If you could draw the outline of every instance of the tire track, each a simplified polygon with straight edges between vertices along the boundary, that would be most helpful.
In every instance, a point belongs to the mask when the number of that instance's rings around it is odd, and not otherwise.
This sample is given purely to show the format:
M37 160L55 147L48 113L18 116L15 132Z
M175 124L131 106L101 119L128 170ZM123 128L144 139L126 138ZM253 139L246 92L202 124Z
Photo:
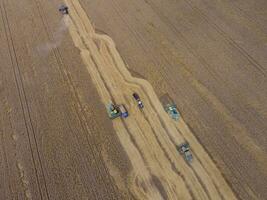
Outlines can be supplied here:
M219 82L224 83L224 82L220 77L218 73L213 70L212 71L212 66L208 63L206 61L201 55L196 52L192 46L178 28L174 26L171 22L165 15L161 13L160 9L152 2L147 2L149 1L145 0L146 2L151 8L160 18L169 28L174 34L178 35L178 38L181 38L181 44L182 42L190 54L194 56L199 62L204 69L210 74L213 79ZM165 58L166 62L168 62L169 63L167 58Z
M237 5L236 6L236 2L229 2L232 3L230 7L229 5L228 8L231 7L231 8L235 8L239 11L236 13L238 13L240 17L246 18L246 20L250 22L252 25L255 24L259 27L257 27L262 33L263 31L263 35L266 31L260 26L262 26L256 19L249 16L244 9L243 9Z
M198 8L192 5L190 1L186 0L182 0L185 2L191 7L191 9L198 13L201 18L218 32L225 40L226 41L238 50L238 52L246 58L262 75L266 76L265 68L258 63L253 57L229 36L215 23L208 19L208 17Z
M22 79L18 64L18 60L16 54L14 43L11 32L8 20L7 13L5 6L5 2L3 2L1 7L2 19L6 18L6 23L3 21L4 24L6 24L5 30L6 37L8 42L8 50L10 57L12 65L13 73L15 79L16 87L18 91L19 98L24 120L24 124L26 128L27 135L30 149L32 158L33 160L34 167L37 184L41 199L43 199L42 191L40 185L40 181L39 179L37 166L33 151L32 143L30 137L30 131L33 135L33 136L35 140L35 134L33 130L33 126L31 120L28 104ZM29 118L30 128L27 122L26 118L27 114ZM13 52L14 57L13 59L12 53ZM39 153L37 149L37 151L37 156ZM36 150L37 148L36 144L35 142ZM46 194L48 195L47 191L46 189ZM25 102L26 106L24 104Z
M87 135L92 135L89 130L90 130L89 126L86 119L87 118L85 113L77 91L74 85L70 75L67 70L64 63L62 56L58 47L56 47L56 48L52 50L58 64L59 69L63 79L67 84L69 87L73 97L75 103L76 102L78 106L79 107L75 107L75 111L78 118L83 129L83 131L87 141L87 145L88 145L92 152L94 152L92 143L88 139ZM38 4L38 7L41 19L42 19L43 25L46 31L48 38L53 41L53 36L50 34L51 32L48 25L43 13L44 13L43 7L39 5L40 2L37 0L34 1ZM106 166L104 163L103 159L96 159L95 154L96 153L92 153L93 157L98 166L103 166L105 173L105 174L109 174ZM97 167L98 171L102 181L106 179L107 178L102 172L99 167ZM118 189L114 184L111 184L110 185L113 191L113 192L109 193L113 195L115 194ZM112 183L110 176L108 176L108 182ZM107 189L107 186L103 188ZM114 196L112 197L115 198Z
M152 59L149 59L150 62L154 64L154 66L157 66L159 64L155 62L157 60L153 53L151 55L149 54L151 53L146 50L146 46L148 46L151 48L149 44L143 39L142 35L141 35L130 26L128 24L124 18L117 9L119 6L113 3L114 5L113 7L116 13L116 15L120 16L121 19L133 35L137 38L135 42L139 44L139 46L144 50L142 51L151 56L152 56ZM169 68L165 67L165 65L162 65L161 67L165 73L164 73L161 71L158 72L162 75L161 76L165 77L166 80L170 80L170 76L169 78L166 73L167 72L174 73L169 71ZM169 85L170 90L173 91L173 92L178 90L180 88L176 88L173 86L177 83L176 82L174 83ZM207 68L206 68L204 64L202 64L206 69L212 76L216 81L217 79L213 73ZM159 55L165 58L165 62L169 64L169 66L173 66L173 63L170 63L168 59L163 55ZM113 0L112 2L114 2ZM190 48L189 50L191 50ZM183 63L182 65L184 65Z
M4 161L5 171L7 173L7 177L10 177L10 170L9 172L10 167L6 151L4 139L4 135L3 130L0 130L0 140L1 144L0 146L2 147L0 147L3 153ZM10 180L8 180L8 186L11 194L12 192L13 191L14 191L12 186L10 182ZM3 126L1 122L0 120L0 123L1 127ZM4 189L5 191L5 188Z
M10 170L10 165L8 159L6 151L6 149L4 141L4 133L2 129L0 129L0 137L1 145L0 145L2 150L4 159L5 171L7 173L7 177L10 177L10 173L9 168ZM3 24L4 34L6 38L6 42L8 46L8 50L10 59L11 61L12 58L10 54L10 49L8 41L7 32L5 25L3 13L2 6L2 2L0 5L1 20ZM8 185L10 192L14 191L12 186L10 180L8 180ZM0 127L4 127L2 121L1 119L0 123ZM10 122L11 127L12 129L12 126Z
M161 17L161 21L163 18L163 22L169 26L173 33L177 34L182 38L182 42L186 47L191 55L195 56L203 67L204 67L211 76L215 80L224 84L226 84L220 77L217 73L209 69L213 68L204 60L205 59L196 53L186 39L176 27L172 26L172 25L166 17L159 12L158 13L158 8L146 1L146 2L157 15ZM121 19L128 28L139 40L136 41L140 44L140 46L144 51L145 52L149 53L144 46L150 46L149 44L145 44L147 43L139 33L135 31L129 26L128 25L123 16L122 17L118 10L116 13L121 17ZM166 72L170 72L168 73L170 74L174 73L168 68L163 65L161 67L165 73L160 72L160 73L166 80L170 80L170 77L168 77ZM165 55L160 54L159 56L163 57L166 63L170 66L176 67L169 60ZM169 87L174 94L179 88L173 86L177 83L175 81L173 84L169 84ZM184 64L185 63L178 63L183 66L182 70L188 72L190 71L187 68ZM158 59L152 54L153 58L153 60L149 60L156 66L158 64L153 61ZM117 10L115 5L113 10ZM207 101L203 99L203 103ZM119 7L118 4L117 7ZM138 41L141 40L141 42Z

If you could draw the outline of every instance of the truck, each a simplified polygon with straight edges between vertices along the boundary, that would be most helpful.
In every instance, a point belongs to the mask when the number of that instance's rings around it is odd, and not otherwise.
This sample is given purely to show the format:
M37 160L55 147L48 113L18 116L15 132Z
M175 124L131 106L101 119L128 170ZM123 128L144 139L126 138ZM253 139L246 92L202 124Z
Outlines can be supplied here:
M136 101L137 101L138 105L138 106L141 110L144 106L138 94L137 93L133 93L133 96Z

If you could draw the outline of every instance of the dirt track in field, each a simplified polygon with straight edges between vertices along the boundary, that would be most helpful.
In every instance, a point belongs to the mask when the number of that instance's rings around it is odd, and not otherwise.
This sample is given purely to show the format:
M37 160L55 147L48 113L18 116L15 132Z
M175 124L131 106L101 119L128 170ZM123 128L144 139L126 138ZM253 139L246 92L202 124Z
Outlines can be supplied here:
M260 143L250 138L246 129L229 110L228 104L219 100L216 94L196 77L206 75L193 70L199 58L204 66L213 66L196 53L186 65L184 55L175 55L180 51L172 47L167 38L176 39L170 33L179 30L174 25L168 33L162 24L173 25L172 21L161 11L171 10L182 6L184 13L189 9L177 2L171 6L169 1L159 9L156 4L160 1L137 1L130 4L125 1L116 0L108 1L85 1L65 0L71 11L69 16L61 17L56 8L60 2L40 0L0 0L0 62L0 199L163 199L236 199L236 195L244 199L264 199L264 183L266 160L264 145L264 133ZM178 107L189 123L190 129L182 118L176 123L164 111L159 98L166 94L178 103ZM109 120L104 106L112 101L125 104L130 114L129 118ZM249 54L247 58L257 69L245 68L259 79L257 83L248 78L249 90L256 84L261 88L262 74L264 77L264 53L258 55L256 62ZM193 164L188 165L176 149L176 145L186 140L190 143L194 158ZM220 125L222 119L225 123L225 128L220 136L215 131L210 141L203 133L205 129L209 138L213 126ZM145 109L140 111L131 95L137 91L144 103ZM220 114L220 118L216 117L199 102L199 96L211 108ZM256 107L265 94L256 92L258 98L250 99ZM207 67L207 72L218 81L224 78ZM133 14L133 7L137 11L134 19L125 15L126 11ZM117 51L114 41L103 32L113 35L121 55ZM206 111L205 117L195 119L195 114ZM164 67L162 58L167 59L170 68ZM261 24L261 16L256 14L257 26ZM263 125L259 122L255 128L257 134ZM137 23L133 20L143 15L147 16ZM124 32L119 25L121 18L124 22ZM141 27L147 20L151 20L146 28ZM265 37L258 28L257 37ZM230 162L220 159L224 153ZM183 19L191 19L194 15L186 15ZM92 21L101 27L95 30ZM128 30L134 33L135 37L129 37ZM156 20L163 29L157 30ZM191 91L197 91L197 96L191 96ZM252 186L251 177L258 180ZM253 162L245 163L251 155ZM89 20L87 14L92 15L94 20ZM141 52L139 47L140 42L144 45ZM177 100L178 92L184 95ZM200 13L198 9L193 9L195 14ZM188 51L181 46L182 53ZM241 179L236 172L243 173ZM147 61L152 58L154 65ZM151 16L150 7L155 13ZM177 35L185 40L183 34ZM176 77L178 71L182 78ZM148 81L132 75L149 79ZM228 141L229 145L220 146ZM170 42L179 46L178 42ZM235 42L227 40L231 45ZM199 143L204 141L205 147ZM111 26L112 30L104 29ZM198 131L193 134L191 130ZM244 91L241 87L240 94Z

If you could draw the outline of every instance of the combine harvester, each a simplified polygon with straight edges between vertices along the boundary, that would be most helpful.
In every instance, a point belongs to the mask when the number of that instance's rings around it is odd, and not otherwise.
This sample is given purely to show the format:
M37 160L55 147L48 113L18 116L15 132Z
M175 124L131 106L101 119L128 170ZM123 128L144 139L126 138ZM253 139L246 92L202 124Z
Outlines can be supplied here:
M121 116L123 118L127 118L128 116L128 112L125 107L124 105L116 105L112 103L110 103L109 105L108 103L107 110L108 114L110 119L114 119Z
M171 117L171 118L177 121L178 121L178 120L180 116L180 115L175 104L168 104L165 106L165 110Z
M180 153L181 154L183 155L185 160L189 163L191 163L193 159L192 152L191 154L189 143L185 142L186 143L183 143L177 146L177 149Z
M60 4L59 11L60 12L64 15L68 15L69 14L68 7L66 5L62 4L61 6Z

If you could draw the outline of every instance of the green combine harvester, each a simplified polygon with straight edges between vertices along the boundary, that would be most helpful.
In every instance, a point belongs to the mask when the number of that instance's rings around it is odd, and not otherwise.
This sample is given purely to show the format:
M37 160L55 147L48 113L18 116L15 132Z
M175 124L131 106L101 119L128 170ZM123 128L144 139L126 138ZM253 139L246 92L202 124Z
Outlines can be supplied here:
M108 114L110 119L114 119L120 116L121 114L118 106L115 105L111 103L109 105L108 103L107 110Z
M171 117L171 118L177 121L179 119L180 115L180 113L179 113L175 104L168 104L165 106L165 110Z
M116 105L112 103L110 103L109 105L108 103L107 110L108 114L110 119L114 119L118 117L127 118L128 116L128 112L124 105L120 104L122 105Z

